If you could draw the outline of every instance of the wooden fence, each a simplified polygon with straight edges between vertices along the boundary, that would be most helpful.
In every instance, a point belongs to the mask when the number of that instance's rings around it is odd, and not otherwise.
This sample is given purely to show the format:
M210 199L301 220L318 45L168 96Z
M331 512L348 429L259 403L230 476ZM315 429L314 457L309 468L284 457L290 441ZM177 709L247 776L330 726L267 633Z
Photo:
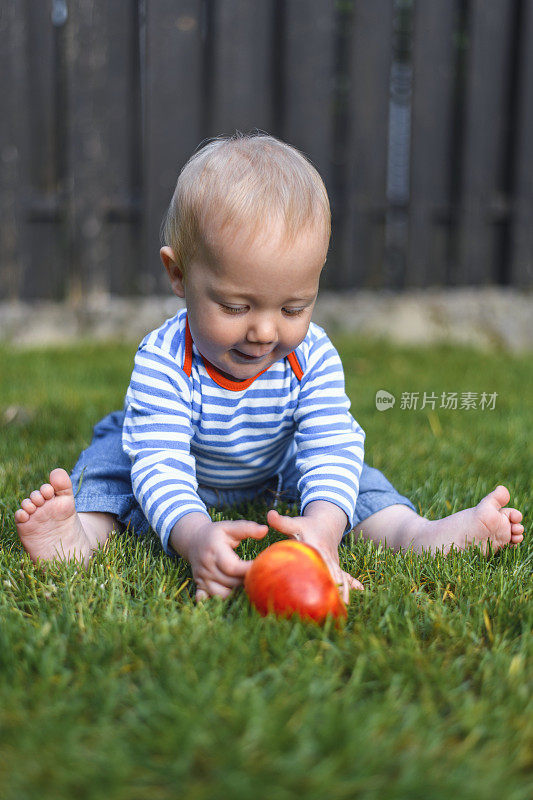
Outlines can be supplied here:
M258 128L290 142L308 155L324 177L333 209L333 237L324 287L405 287L503 284L530 288L533 282L533 0L112 0L4 0L0 17L0 72L2 104L0 116L0 299L79 298L91 292L130 294L168 291L158 254L160 224L181 167L202 141L213 136Z

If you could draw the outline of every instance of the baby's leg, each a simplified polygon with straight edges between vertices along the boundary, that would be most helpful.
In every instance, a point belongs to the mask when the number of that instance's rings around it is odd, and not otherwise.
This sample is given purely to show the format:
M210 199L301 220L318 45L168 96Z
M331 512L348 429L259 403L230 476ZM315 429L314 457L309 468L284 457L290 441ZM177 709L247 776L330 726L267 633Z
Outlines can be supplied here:
M523 515L515 508L504 508L511 498L506 487L499 486L485 497L476 506L456 513L438 520L429 520L420 516L407 505L393 504L379 510L362 520L356 527L356 531L361 530L364 538L390 546L395 550L412 548L416 552L420 553L424 551L448 553L452 547L456 549L465 549L473 545L479 546L483 553L487 552L489 540L494 551L506 545L518 545L523 539L524 526L520 524Z
M75 504L71 479L66 471L58 468L50 472L50 482L42 486L21 503L21 508L15 512L15 520L20 540L33 561L75 560L80 561L86 566L99 545L104 545L113 530L119 530L121 526L112 514L97 512L76 512Z

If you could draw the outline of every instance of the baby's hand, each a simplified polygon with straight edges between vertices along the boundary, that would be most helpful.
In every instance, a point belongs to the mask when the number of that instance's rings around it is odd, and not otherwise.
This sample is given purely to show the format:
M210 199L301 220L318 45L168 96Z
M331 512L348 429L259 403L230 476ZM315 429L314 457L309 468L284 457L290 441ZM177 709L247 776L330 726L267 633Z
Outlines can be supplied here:
M274 509L270 509L267 516L270 526L287 536L315 547L323 557L334 580L339 588L339 592L344 602L348 604L350 600L350 589L364 590L364 586L351 575L341 569L339 560L338 547L333 543L332 538L317 527L316 521L310 517L300 516L295 517L280 514Z
M196 601L215 595L224 598L230 595L234 588L242 584L245 576L253 561L242 560L234 553L234 549L246 538L261 539L268 533L268 526L245 520L226 520L218 522L208 522L199 529L191 540L187 556L191 564L194 579L197 586Z

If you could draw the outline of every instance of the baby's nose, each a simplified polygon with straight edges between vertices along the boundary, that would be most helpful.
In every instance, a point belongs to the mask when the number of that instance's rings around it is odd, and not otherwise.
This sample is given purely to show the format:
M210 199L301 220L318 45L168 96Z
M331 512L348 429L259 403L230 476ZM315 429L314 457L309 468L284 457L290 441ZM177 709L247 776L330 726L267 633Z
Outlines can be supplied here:
M276 327L274 321L268 317L261 317L252 321L248 330L248 340L256 342L269 343L275 340L276 336Z

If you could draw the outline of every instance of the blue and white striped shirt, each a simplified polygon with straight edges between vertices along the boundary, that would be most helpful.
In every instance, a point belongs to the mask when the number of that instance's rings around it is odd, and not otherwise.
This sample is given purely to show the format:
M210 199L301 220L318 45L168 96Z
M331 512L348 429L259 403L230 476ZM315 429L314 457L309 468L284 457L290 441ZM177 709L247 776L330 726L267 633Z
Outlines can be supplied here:
M191 338L186 318L186 308L143 339L135 356L135 364L126 397L123 445L132 462L132 482L134 494L167 553L173 553L167 542L173 526L187 513L208 511L196 491L199 483L218 488L234 488L259 484L276 474L289 459L295 456L299 477L300 515L308 503L317 500L330 501L344 510L348 518L347 532L352 529L364 453L364 432L350 413L350 401L345 393L343 368L338 354L323 329L312 322L305 338L295 351L250 380L243 382L229 381L201 356Z

